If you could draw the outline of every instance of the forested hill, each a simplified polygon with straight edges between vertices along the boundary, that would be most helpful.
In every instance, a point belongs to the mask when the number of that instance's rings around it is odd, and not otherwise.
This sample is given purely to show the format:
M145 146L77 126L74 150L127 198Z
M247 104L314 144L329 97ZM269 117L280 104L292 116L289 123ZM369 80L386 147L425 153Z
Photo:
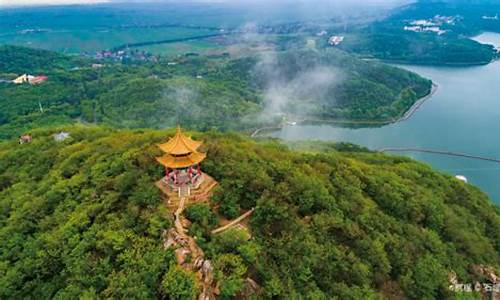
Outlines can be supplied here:
M100 65L91 66L96 62L86 58L65 56L50 52L18 47L0 46L0 81L12 79L21 74L47 75L50 80L38 86L18 85L0 82L0 140L21 134L39 126L71 123L78 121L85 123L102 123L124 128L160 128L172 126L178 121L193 129L206 130L213 128L221 130L241 130L261 126L264 121L263 112L272 106L274 115L290 114L303 114L312 118L327 119L364 120L386 122L399 117L420 97L430 92L431 82L413 73L379 63L362 61L346 53L333 49L318 51L307 50L274 53L271 60L267 60L265 54L248 57L211 56L166 58L160 59L158 63L148 62L119 63L108 61L99 61Z
M17 74L32 73L38 73L53 72L59 69L67 69L72 65L77 65L77 58L71 58L65 55L50 51L37 49L37 50L16 46L0 46L0 73L13 73Z
M361 60L345 52L334 49L326 49L322 51L310 50L303 50L287 51L236 60L230 64L230 70L236 69L235 76L248 73L247 81L258 85L261 89L266 91L271 110L277 108L272 106L280 104L279 112L299 116L327 120L377 121L386 122L397 119L419 99L430 93L432 82L413 73L382 63ZM254 66L245 73L245 65Z
M500 251L500 211L480 190L410 159L387 156L358 148L321 144L322 153L316 153L309 145L308 152L292 151L275 141L254 142L237 134L194 133L194 138L205 141L209 155L202 168L221 183L212 203L189 208L187 214L192 223L190 233L214 262L216 278L220 285L221 297L226 298L240 293L245 278L250 277L261 286L259 297L288 299L309 298L372 299L377 297L425 299L452 297L447 276L455 272L460 282L485 282L485 277L472 271L477 264L489 267L498 274ZM0 144L0 286L0 298L59 298L191 298L198 290L193 275L175 266L173 252L163 250L161 231L172 226L171 215L165 210L158 191L153 184L164 172L153 158L160 153L155 144L165 139L173 131L119 130L104 127L69 126L62 128L43 128L31 131L33 142L21 146L13 139ZM237 230L213 237L209 233L222 218L233 218L253 206L255 211L249 222L252 238L246 241ZM55 142L51 134L66 130L72 137L62 142ZM335 149L355 150L341 153Z

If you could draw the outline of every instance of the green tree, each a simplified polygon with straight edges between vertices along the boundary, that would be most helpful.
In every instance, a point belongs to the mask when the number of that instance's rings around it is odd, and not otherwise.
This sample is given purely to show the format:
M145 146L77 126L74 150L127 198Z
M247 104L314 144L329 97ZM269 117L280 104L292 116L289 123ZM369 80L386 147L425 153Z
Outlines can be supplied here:
M164 295L171 299L195 299L198 292L198 288L196 278L194 274L189 272L178 266L172 265L167 272L164 277L162 281L162 290Z
M244 281L243 275L246 275L247 269L242 260L238 255L232 254L224 254L216 257L214 264L215 272L215 278L220 284L221 299L229 299L239 293L243 287Z

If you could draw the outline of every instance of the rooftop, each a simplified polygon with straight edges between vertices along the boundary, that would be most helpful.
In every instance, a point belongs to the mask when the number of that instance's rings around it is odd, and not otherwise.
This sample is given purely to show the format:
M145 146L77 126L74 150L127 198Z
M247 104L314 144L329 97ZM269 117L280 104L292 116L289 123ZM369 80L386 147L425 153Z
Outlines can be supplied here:
M201 146L202 142L192 140L191 137L184 135L179 127L177 127L176 133L168 142L159 145L159 148L166 153L172 155L186 155L190 153L196 152L200 146Z

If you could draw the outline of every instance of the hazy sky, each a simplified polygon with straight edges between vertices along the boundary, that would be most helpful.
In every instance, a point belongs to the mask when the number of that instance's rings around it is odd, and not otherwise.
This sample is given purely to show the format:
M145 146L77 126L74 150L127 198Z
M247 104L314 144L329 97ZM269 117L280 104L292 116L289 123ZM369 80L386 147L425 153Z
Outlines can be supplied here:
M0 6L11 6L34 5L51 5L74 4L91 4L111 2L141 2L141 1L134 0L67 0L0 0ZM189 2L203 2L207 3L214 2L218 2L237 3L242 2L247 4L251 4L253 2L295 2L304 4L311 1L305 0L265 0L267 1L261 0L195 0ZM403 0L320 0L322 1L332 3L340 3L344 4L351 3L384 4L388 5L403 2L408 2ZM163 0L163 2L183 2L178 0ZM162 2L161 0L154 0L148 2ZM314 0L310 2L318 1Z
M98 3L109 2L109 0L0 0L0 5L11 6L34 5L53 5L74 4L93 4Z

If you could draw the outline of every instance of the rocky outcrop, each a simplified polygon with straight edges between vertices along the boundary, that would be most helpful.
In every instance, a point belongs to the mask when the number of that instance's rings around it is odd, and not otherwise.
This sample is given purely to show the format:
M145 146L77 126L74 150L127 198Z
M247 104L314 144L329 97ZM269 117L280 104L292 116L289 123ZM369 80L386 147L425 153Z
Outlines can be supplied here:
M261 290L261 287L252 279L248 277L245 280L244 286L242 292L242 296L246 299L250 299L251 297L259 294Z
M478 265L472 265L471 268L472 273L479 276L485 277L490 283L494 284L498 283L498 277L495 273L495 272L494 268L488 266Z
M163 240L163 245L165 250L169 249L169 248L178 246L182 247L186 247L188 244L188 239L187 239L179 234L174 228L167 230L163 230L162 234Z

